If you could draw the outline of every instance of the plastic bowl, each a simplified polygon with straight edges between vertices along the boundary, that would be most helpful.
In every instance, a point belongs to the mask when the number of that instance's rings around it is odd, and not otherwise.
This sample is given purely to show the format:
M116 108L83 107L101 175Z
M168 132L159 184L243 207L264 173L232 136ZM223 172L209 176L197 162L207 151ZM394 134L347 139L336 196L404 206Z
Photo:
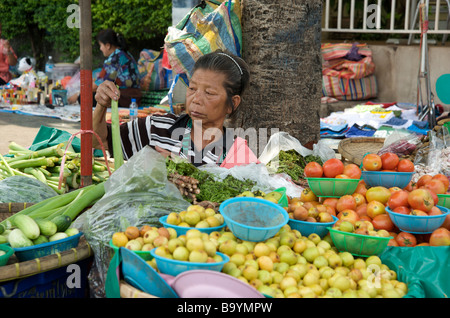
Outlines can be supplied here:
M226 225L225 223L217 227L202 228L192 227L187 227L172 225L168 223L167 222L167 217L169 216L165 215L167 216L160 217L159 221L164 227L168 228L172 228L176 230L177 234L177 236L185 235L188 230L192 229L196 229L204 233L210 234L211 232L218 231L222 230Z
M156 265L159 271L164 274L175 276L186 271L191 270L211 270L220 272L222 269L225 263L229 262L229 257L225 254L218 252L215 253L222 257L222 261L213 263L198 263L186 261L180 261L167 258L155 254L156 247L149 252L156 261Z
M450 194L439 194L437 195L439 200L437 205L440 206L442 206L446 208L450 209Z
M14 253L14 249L9 246L10 245L5 244L1 244L0 246L0 250L5 252L5 254L1 255L0 258L0 266L2 266L6 265L9 260L9 259Z
M393 172L371 171L362 171L361 177L369 187L381 186L388 188L394 187L398 187L402 189L408 185L412 178L414 172Z
M232 233L238 238L242 240L257 242L263 241L276 235L281 228L289 222L289 216L286 210L278 204L269 201L264 199L248 197L237 197L223 201L218 209L223 216L226 224Z
M440 206L436 206L441 210L442 214L440 215L421 216L411 215L402 214L394 212L387 207L386 206L386 211L389 215L393 223L402 231L414 234L427 234L431 233L438 228L444 223L446 216L450 213L450 209Z
M355 256L368 257L374 255L378 255L382 253L386 248L389 242L393 237L380 237L365 235L354 233L345 232L328 227L333 243L340 252L346 251L350 253Z
M274 190L274 191L282 193L282 196L278 202L282 207L288 207L288 199L286 193L286 187L282 187L280 188Z
M332 216L334 221L330 222L323 223L319 222L310 222L292 219L289 219L288 225L292 228L291 229L300 231L301 235L306 237L313 233L319 234L318 235L322 238L329 232L327 227L332 227L338 220L338 218L333 215Z
M139 256L146 261L148 260L152 260L153 258L149 251L132 251L135 253ZM110 240L109 244L112 249L113 247L113 249L115 253L119 251L119 247L115 246L112 242L112 240Z
M78 234L59 240L51 242L43 243L36 245L28 247L18 248L14 248L15 255L20 262L26 261L65 251L77 247L79 243L80 238L83 234L83 232L79 232Z
M360 179L351 179L329 178L306 178L310 189L311 189L316 196L323 197L336 197L338 198L345 195L349 195L353 194L357 187Z

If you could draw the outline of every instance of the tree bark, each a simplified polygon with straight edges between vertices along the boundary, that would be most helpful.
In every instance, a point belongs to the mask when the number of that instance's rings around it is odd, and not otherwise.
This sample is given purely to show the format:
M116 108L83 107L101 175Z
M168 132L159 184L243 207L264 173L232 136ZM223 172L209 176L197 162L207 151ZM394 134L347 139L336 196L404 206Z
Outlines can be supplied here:
M243 97L243 101L235 117L226 122L229 127L240 127L244 129L255 128L257 132L262 132L261 128L267 128L270 135L270 129L275 128L288 133L299 140L303 146L310 146L320 139L320 123L319 110L322 96L321 87L322 76L321 61L321 32L322 0L244 0L242 4L243 8L242 17L243 59L249 64L251 75L250 87ZM263 149L255 149L249 144L253 151L259 155Z

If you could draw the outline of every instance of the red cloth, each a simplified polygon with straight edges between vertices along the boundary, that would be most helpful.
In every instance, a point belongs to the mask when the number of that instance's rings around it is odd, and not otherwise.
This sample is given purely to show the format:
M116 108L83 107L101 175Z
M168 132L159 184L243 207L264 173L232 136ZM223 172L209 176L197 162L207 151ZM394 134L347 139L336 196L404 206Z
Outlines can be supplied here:
M382 105L383 108L388 108L388 107L396 105L396 102L390 103L376 103L369 101L364 104L366 105Z
M247 146L247 142L244 138L237 137L234 142L225 159L222 163L220 167L224 167L228 169L236 166L245 165L251 163L260 163L260 162L249 147Z

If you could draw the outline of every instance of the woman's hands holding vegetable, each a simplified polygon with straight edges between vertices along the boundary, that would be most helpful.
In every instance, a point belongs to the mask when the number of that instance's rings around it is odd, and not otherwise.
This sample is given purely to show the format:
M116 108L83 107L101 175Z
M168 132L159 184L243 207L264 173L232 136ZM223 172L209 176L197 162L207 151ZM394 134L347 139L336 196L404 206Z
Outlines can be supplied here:
M105 81L99 85L96 92L95 98L98 104L102 106L107 108L111 106L111 101L114 100L119 100L120 95L120 91L119 90L116 86L116 84L110 81Z

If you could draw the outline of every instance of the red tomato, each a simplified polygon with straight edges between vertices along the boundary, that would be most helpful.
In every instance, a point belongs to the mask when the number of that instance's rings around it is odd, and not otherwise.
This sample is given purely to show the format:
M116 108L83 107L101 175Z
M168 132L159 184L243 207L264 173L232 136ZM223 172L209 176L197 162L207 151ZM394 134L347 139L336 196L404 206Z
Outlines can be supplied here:
M337 212L341 212L344 210L350 209L351 210L356 210L356 206L357 207L355 198L351 195L345 195L341 197L340 197L337 202L336 205L336 210Z
M441 227L432 232L430 238L429 242L430 246L450 246L450 231L445 228Z
M425 185L428 181L432 180L433 177L430 175L422 175L418 180L416 184L417 188L419 188Z
M397 207L392 210L393 212L407 215L410 214L411 210L409 207L405 206L399 206Z
M381 157L376 154L367 154L363 159L363 168L368 171L380 171L382 168L382 164Z
M425 183L424 187L437 194L445 194L447 190L446 186L444 184L441 180L435 179L431 179Z
M398 207L403 206L409 206L408 199L409 193L405 190L399 190L401 191L396 191L392 193L388 200L387 205L391 210L393 210Z
M315 162L310 162L305 166L304 171L304 175L307 177L317 178L321 178L323 175L323 169L321 165L319 163Z
M389 240L387 246L397 246L397 247L399 246L396 240L394 239L396 238L393 238Z
M441 181L443 182L445 187L446 187L446 191L448 191L450 185L450 181L448 177L443 174L437 174L433 176L432 179L436 179Z
M360 167L355 164L349 164L344 167L344 169L343 174L348 176L349 178L354 179L360 179L362 173Z
M399 245L399 246L406 247L412 247L416 246L417 242L417 240L415 236L413 234L405 232L400 232L395 239Z
M401 159L398 164L397 169L398 172L414 172L415 170L415 169L414 165L412 161L408 159Z
M368 187L364 180L360 180L358 183L357 188L356 188L354 193L359 193L365 196L368 189Z
M323 172L325 177L328 178L334 178L338 175L343 174L344 169L344 165L342 161L338 159L334 158L327 160L323 165Z
M434 205L434 199L430 191L426 189L417 189L412 191L411 191L408 196L408 201L409 205L412 209L416 209L421 210L427 212L431 210L431 209Z
M372 219L372 223L375 229L378 230L384 229L385 230L389 232L395 229L395 225L394 224L390 218L388 214L381 214L376 216Z
M394 153L393 153L387 152L389 153L385 153L380 156L382 164L382 169L387 170L394 170L397 166L399 162L399 156Z

